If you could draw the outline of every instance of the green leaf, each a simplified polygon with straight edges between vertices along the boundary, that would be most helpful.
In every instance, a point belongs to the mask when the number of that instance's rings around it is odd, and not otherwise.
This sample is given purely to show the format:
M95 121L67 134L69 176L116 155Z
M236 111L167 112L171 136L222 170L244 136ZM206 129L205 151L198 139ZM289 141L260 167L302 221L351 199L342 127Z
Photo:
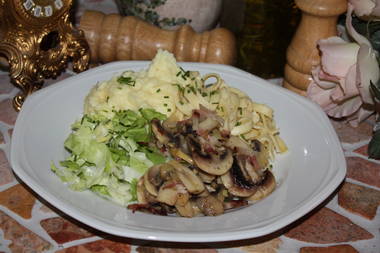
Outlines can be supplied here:
M110 196L110 194L109 194L107 186L103 185L94 185L90 187L90 190L96 193L97 193L102 196Z
M166 119L166 115L160 113L153 109L147 108L143 109L143 108L139 110L139 111L144 118L149 122L153 119L156 118L160 120L164 120Z
M380 159L380 130L377 130L373 135L371 140L368 146L368 154L369 158L376 159Z

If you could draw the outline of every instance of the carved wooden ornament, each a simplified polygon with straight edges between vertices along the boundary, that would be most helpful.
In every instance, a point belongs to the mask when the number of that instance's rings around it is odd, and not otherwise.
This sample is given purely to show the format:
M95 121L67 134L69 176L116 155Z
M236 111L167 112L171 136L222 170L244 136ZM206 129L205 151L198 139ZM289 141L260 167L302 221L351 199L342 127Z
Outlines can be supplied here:
M42 86L44 78L56 78L67 66L69 60L73 60L73 67L74 71L79 72L87 69L89 60L89 48L84 36L83 32L74 28L70 20L70 11L73 1L71 0L0 0L0 56L5 58L12 82L16 86L21 89L21 93L14 98L14 105L17 110L20 109L25 97Z

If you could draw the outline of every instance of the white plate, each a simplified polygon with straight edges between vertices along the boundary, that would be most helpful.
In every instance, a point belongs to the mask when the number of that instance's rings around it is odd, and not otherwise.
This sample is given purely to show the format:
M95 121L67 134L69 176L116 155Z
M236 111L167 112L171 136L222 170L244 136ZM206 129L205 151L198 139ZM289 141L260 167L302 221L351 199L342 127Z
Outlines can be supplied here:
M130 61L109 63L66 79L36 92L27 98L18 117L13 134L11 152L11 165L16 174L39 195L57 208L76 219L99 230L115 235L148 240L194 242L212 242L244 239L262 236L275 231L289 224L309 212L329 196L343 180L346 172L346 163L338 138L328 119L319 107L302 97L243 71L229 66L193 63L180 63L185 70L198 70L203 74L212 72L217 73L230 85L239 88L249 94L254 101L267 104L274 109L276 122L289 149L288 153L277 156L273 170L278 183L276 190L269 196L256 204L215 217L202 217L190 218L157 216L138 212L134 213L124 208L102 199L90 192L73 192L50 170L51 161L57 163L65 158L63 143L70 131L70 125L81 117L84 98L94 84L127 70L139 70L148 68L149 62L138 62Z

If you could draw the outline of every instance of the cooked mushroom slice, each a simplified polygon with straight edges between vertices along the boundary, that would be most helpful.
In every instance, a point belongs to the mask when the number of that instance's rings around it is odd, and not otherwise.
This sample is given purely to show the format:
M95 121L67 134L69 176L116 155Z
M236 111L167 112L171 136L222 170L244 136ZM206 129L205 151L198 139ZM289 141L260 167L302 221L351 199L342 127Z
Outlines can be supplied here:
M206 183L211 183L216 177L215 175L211 175L202 171L198 170L198 174L202 181Z
M180 194L186 194L186 190L184 186L181 184L177 182L173 181L168 181L163 184L160 188L158 192L157 199L157 201L164 203L173 207L176 203Z
M228 149L225 150L221 152L223 153L217 155L213 154L202 155L201 153L195 152L193 154L193 159L196 165L202 170L210 174L215 175L222 175L224 174L230 169L233 162L232 152Z
M157 188L162 184L162 180L160 176L160 169L161 165L157 165L153 166L145 173L143 177L144 181L144 185L147 191L151 194L156 197L158 193Z
M172 134L165 129L163 127L158 119L153 119L151 122L152 131L159 142L163 144L168 144L174 140L174 138Z
M257 188L256 184L246 178L242 171L245 169L240 168L239 163L238 165L237 159L233 159L234 161L231 168L228 173L225 174L220 177L224 186L226 187L230 194L240 197L247 197L252 195L256 192Z
M147 204L148 202L145 196L145 193L144 178L142 177L138 180L136 192L138 202L141 204Z
M207 117L207 118L200 122L197 129L196 129L198 134L201 135L201 136L206 134L215 128L220 125L220 122L215 119L216 118Z
M187 154L182 151L181 149L177 148L170 148L170 152L173 157L178 158L185 161L190 164L194 164L194 162L192 158Z
M175 160L170 160L172 161L167 162L174 167L176 171L176 173L181 182L183 183L186 188L188 192L195 194L202 193L200 192L204 191L205 187L201 179L191 170L187 167L183 165L179 162Z
M259 183L263 180L264 176L265 168L260 166L257 160L256 156L250 156L250 157L243 155L236 155L235 157L240 169L240 171L242 175L246 180L247 181L255 183L253 184L257 184Z
M195 216L195 211L193 210L193 206L189 201L184 205L182 205L176 204L175 207L177 211L181 216L190 218Z
M222 202L212 195L209 195L205 197L200 197L196 199L197 206L198 206L202 213L207 216L214 216L219 215L224 213L224 209L223 204Z
M240 138L236 136L230 136L225 143L227 147L228 147L236 153L249 156L253 156L254 154L254 149L246 142Z
M272 193L276 186L276 181L274 176L271 171L266 171L264 180L262 182L259 186L258 184L257 190L254 194L246 198L247 200L252 201L257 201L267 196L271 193Z

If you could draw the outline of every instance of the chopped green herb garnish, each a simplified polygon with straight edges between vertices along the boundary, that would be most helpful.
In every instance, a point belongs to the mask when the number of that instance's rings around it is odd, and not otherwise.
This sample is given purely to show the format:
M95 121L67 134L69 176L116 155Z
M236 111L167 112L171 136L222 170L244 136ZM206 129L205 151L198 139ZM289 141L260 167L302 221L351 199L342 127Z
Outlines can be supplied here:
M196 91L194 87L192 86L190 86L189 88L195 95L196 93Z
M125 84L131 86L135 86L136 81L134 80L130 77L127 77L121 76L117 79L118 83L123 84Z

